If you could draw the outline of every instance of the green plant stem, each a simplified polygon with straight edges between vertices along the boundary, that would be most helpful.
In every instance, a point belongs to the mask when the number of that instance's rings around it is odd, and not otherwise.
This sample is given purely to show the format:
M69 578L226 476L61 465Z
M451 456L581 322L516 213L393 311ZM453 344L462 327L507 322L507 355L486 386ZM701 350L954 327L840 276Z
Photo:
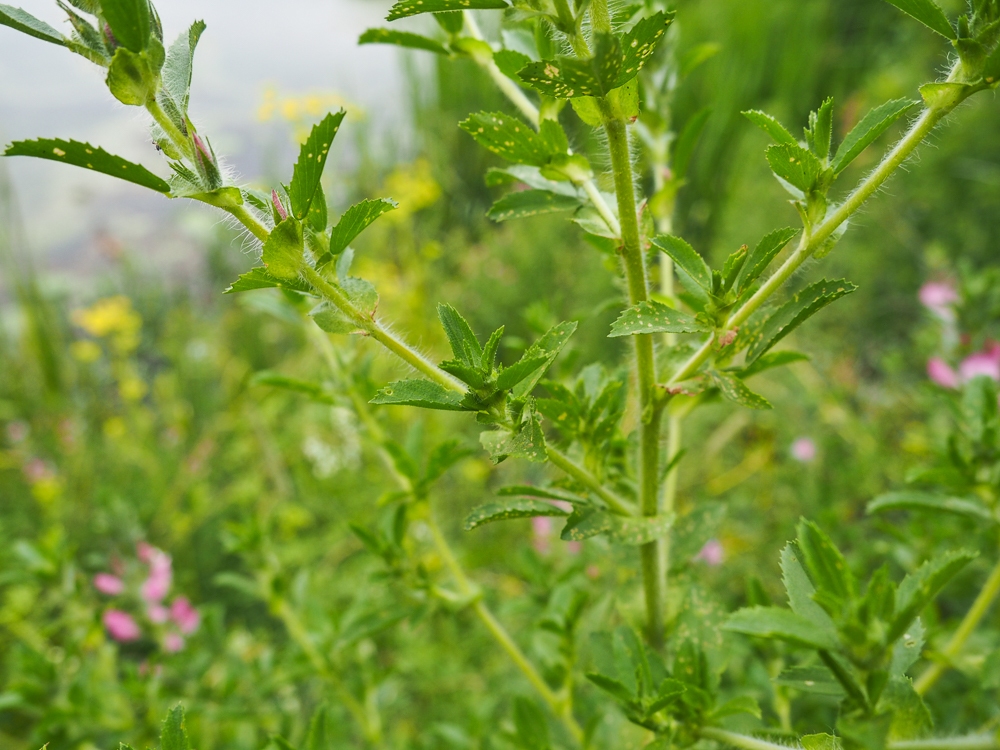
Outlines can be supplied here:
M805 261L833 235L835 231L877 191L900 165L904 163L954 106L936 108L925 108L919 117L879 164L858 186L839 207L835 210L813 231L804 233L797 248L748 301L732 314L724 329L730 330L741 325L782 285L792 276ZM698 369L712 354L714 335L707 340L671 378L667 385L674 385L694 375Z
M636 208L634 181L629 148L627 126L624 118L613 116L607 103L601 100L614 178L619 218L622 228L622 253L630 306L634 306L648 299L647 276ZM639 397L640 419L640 511L645 516L655 516L661 513L659 489L660 431L663 411L655 402L656 377L652 335L637 335L633 337ZM656 649L662 647L664 635L665 580L662 542L657 540L640 547L644 591L647 613L647 638Z
M886 750L1000 750L1000 741L996 736L984 734L947 738L897 741L886 743ZM713 727L703 727L700 731L701 737L746 750L789 750L789 746L775 743L749 736Z
M926 694L950 666L952 661L959 653L967 640L979 624L1000 592L1000 560L998 560L982 589L957 629L941 653L941 660L932 664L920 676L914 684L915 691L920 695Z
M229 213L262 243L266 241L270 233L266 226L261 222L244 206L235 207L224 209Z
M633 504L625 500L609 490L591 473L585 468L571 459L564 453L553 446L546 446L548 458L552 464L591 490L609 506L609 508L621 515L634 516L637 510Z
M182 133L170 119L155 98L146 103L146 109L157 124L164 132L174 145L180 150L183 155L193 162L195 158L195 150L191 140Z

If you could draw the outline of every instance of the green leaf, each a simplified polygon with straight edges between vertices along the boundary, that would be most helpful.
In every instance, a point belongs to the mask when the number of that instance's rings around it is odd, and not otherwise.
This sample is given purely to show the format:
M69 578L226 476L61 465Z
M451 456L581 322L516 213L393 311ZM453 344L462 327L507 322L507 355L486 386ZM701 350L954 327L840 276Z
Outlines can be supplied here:
M891 625L887 637L888 642L894 641L900 637L921 612L933 599L937 594L961 569L978 556L978 553L965 550L948 552L924 563L919 569L905 577L897 590L896 616Z
M523 498L485 504L474 509L465 519L465 530L469 531L485 524L497 521L533 517L564 517L571 514L549 503Z
M468 133L481 145L493 153L511 162L531 165L541 167L546 165L552 157L558 154L565 154L566 146L562 144L553 144L530 126L516 118L507 114L480 112L459 123L460 127Z
M955 82L937 82L923 85L918 89L924 102L929 108L947 109L955 107L977 89L972 85Z
M365 31L359 39L358 44L390 44L406 48L425 50L446 56L450 54L447 48L438 41L418 34L381 28L372 28Z
M890 674L894 676L902 676L920 657L925 640L925 631L919 616L911 624L893 645L893 649L890 670Z
M480 442L490 455L493 462L497 464L505 460L509 457L519 457L536 462L544 462L547 458L544 434L537 416L532 409L528 409L528 419L520 424L515 431L499 430L482 432L480 436Z
M609 34L597 34L595 40L594 55L588 59L561 57L555 59L531 62L519 72L519 78L542 93L556 98L567 99L584 96L600 97L608 94L619 86L617 82L622 71L622 47L617 37Z
M496 387L500 390L510 390L548 362L548 358L544 356L528 358L524 357L512 366L501 369L496 381Z
M519 82L518 72L533 61L529 56L517 51L508 49L503 49L494 53L493 58L495 63L504 75L513 80Z
M167 716L162 723L160 739L160 750L190 750L190 744L184 728L184 708L179 705L169 711Z
M106 83L113 96L124 104L131 106L145 106L156 93L158 82L158 74L152 67L149 60L145 55L133 52L125 47L120 47L115 52L108 69Z
M194 52L206 25L203 21L197 21L170 46L162 71L162 93L168 97L182 122L188 110L193 69Z
M836 647L836 642L829 634L818 628L809 621L789 610L773 607L754 607L740 610L730 616L723 627L726 630L764 638L781 640L795 645L818 649L828 649Z
M243 205L244 201L243 193L239 188L232 186L228 186L205 192L186 193L180 194L176 192L173 193L174 197L181 197L199 201L220 208L235 208Z
M579 198L544 190L525 190L507 194L493 204L487 214L489 218L497 222L556 212L573 210L578 208L583 204Z
M803 193L808 193L815 185L823 170L822 164L812 152L796 144L789 144L783 143L767 147L766 157L773 173L783 182L794 187Z
M833 597L837 602L844 604L852 602L857 592L856 580L842 553L815 523L802 519L798 525L797 544L802 556L802 560L811 580L819 594Z
M735 715L748 714L761 719L761 710L756 699L751 696L743 695L730 700L715 709L711 714L711 719L716 720Z
M122 46L135 53L139 53L146 49L149 44L151 33L151 26L150 9L148 0L101 0L101 12L111 28L115 38Z
M362 232L383 214L395 209L398 205L395 201L383 198L381 199L367 199L350 207L343 215L338 223L331 231L330 251L332 255L339 255Z
M802 736L800 740L803 750L844 750L839 738L835 736L823 733L824 734L814 734Z
M699 502L687 513L676 520L671 532L670 554L672 566L679 566L688 563L702 548L707 541L716 534L726 512L726 507L722 502Z
M549 730L546 716L534 702L526 698L519 696L514 700L514 722L520 746L526 750L550 750Z
M267 386L302 394L308 396L319 403L336 404L336 400L326 387L320 384L289 377L267 370L255 373L250 380L251 384L257 386Z
M402 18L429 12L433 13L481 9L504 9L510 6L504 0L401 0L391 7L386 20L393 21Z
M910 679L906 677L893 677L887 684L879 706L887 711L892 717L888 735L888 743L917 740L927 737L933 729L934 725L932 717L921 697L915 690Z
M781 566L783 582L788 597L789 605L793 612L809 621L815 626L826 633L832 638L836 631L836 626L828 614L814 601L815 589L799 560L799 554L795 546L789 542L781 552Z
M747 356L748 363L752 363L755 359L767 351L810 317L823 308L838 299L855 291L857 286L840 278L834 281L822 280L807 287L795 295L768 318L759 333L752 339Z
M288 217L273 229L264 243L262 251L262 260L270 275L285 280L297 279L303 261L303 236L301 223L293 217Z
M798 146L798 141L777 119L761 111L754 110L750 111L745 111L742 113L746 118L766 132L777 144L784 144L792 146Z
M65 47L68 40L52 27L21 9L0 3L0 25L5 25L35 38Z
M342 109L337 113L329 113L317 124L312 129L307 139L300 148L299 158L294 167L292 179L288 190L293 216L300 221L306 218L320 182L332 144L346 113Z
M628 546L640 546L654 540L668 535L673 524L674 518L673 513L648 517L628 517L616 515L599 509L586 507L575 509L561 533L561 539L568 541L580 541L605 533L611 541Z
M743 293L760 276L775 257L800 230L793 228L783 228L771 232L763 237L758 243L745 262L741 271L737 286L738 292Z
M577 322L570 321L557 324L547 331L544 335L525 350L522 359L546 358L545 364L515 386L511 394L515 400L522 400L529 395L558 356L578 326Z
M827 668L820 666L813 667L793 667L785 670L773 681L776 685L794 688L802 692L837 697L843 697L846 693L841 685Z
M15 142L8 146L4 156L29 156L61 162L103 173L163 193L169 193L170 187L167 182L140 165L128 161L89 144L71 140L51 139L40 139L36 140Z
M329 737L329 723L328 710L325 705L320 705L314 713L311 719L305 745L305 750L330 750L331 742L332 737Z
M652 244L664 252L672 259L679 269L685 272L704 290L712 290L711 271L702 257L684 240L679 237L667 235L659 235L652 240Z
M942 9L932 0L886 0L891 4L920 22L932 30L948 39L956 39L955 31Z
M376 405L407 405L430 409L454 411L463 411L467 409L462 405L463 394L430 381L412 380L396 381L381 389L369 403Z
M741 379L725 372L710 370L708 375L713 385L719 389L725 399L752 409L772 409L772 405L763 397L749 389Z
M884 494L871 501L866 508L866 513L872 513L897 510L920 510L932 512L945 512L964 516L980 522L993 523L997 522L992 513L977 498L961 498L916 491L898 491Z
M442 476L450 468L466 457L473 455L474 451L457 439L453 439L437 445L433 450L428 458L423 481L427 483L435 481Z
M621 702L627 703L635 699L635 694L631 691L619 680L599 673L589 672L585 674L586 678L599 688L608 693Z
M668 332L673 333L687 333L710 332L712 328L692 316L654 300L644 302L625 310L613 324L609 337L618 337L636 334L647 334Z
M256 267L241 276L223 292L227 294L276 287L304 293L312 293L311 287L305 282L298 279L280 279L269 274L264 267Z
M671 168L675 179L683 180L686 175L694 149L704 129L711 114L711 109L703 108L690 117L685 123L673 146L673 152L671 162Z
M565 490L555 487L539 487L531 485L512 485L501 487L496 493L501 496L524 496L545 498L567 502L576 505L581 504L585 504L586 500L582 497Z
M821 160L825 160L829 156L832 139L833 125L833 111L834 101L832 97L825 100L817 111L809 113L809 126L805 131L806 139L811 151Z
M675 12L666 13L661 10L653 15L642 19L622 38L621 47L623 54L620 72L615 82L614 88L620 87L637 76L647 59L654 53L659 42L674 19Z
M917 105L917 101L906 99L899 99L889 101L869 111L847 135L839 147L832 161L832 167L835 174L839 174L870 145L876 140L898 119Z
M438 311L439 318L456 359L478 369L481 362L483 351L475 334L468 323L454 307L446 304L438 304Z
M754 360L750 365L739 370L735 374L742 379L746 379L767 370L801 361L809 361L810 357L803 353L791 350L784 350L776 352L769 352Z
M337 334L355 334L362 330L356 321L347 316L344 312L329 302L324 301L310 311L309 315L320 329L328 333Z

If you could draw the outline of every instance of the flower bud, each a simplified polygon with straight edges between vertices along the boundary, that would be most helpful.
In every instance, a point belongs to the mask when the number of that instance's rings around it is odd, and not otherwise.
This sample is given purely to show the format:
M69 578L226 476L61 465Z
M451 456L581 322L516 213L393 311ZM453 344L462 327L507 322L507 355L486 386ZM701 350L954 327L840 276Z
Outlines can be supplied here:
M224 185L214 152L209 142L203 139L196 133L192 132L191 136L195 151L195 158L197 169L209 190L216 190Z
M287 211L282 204L279 196L276 190L272 189L272 201L276 216L276 221L279 216L281 221L287 219L288 215Z

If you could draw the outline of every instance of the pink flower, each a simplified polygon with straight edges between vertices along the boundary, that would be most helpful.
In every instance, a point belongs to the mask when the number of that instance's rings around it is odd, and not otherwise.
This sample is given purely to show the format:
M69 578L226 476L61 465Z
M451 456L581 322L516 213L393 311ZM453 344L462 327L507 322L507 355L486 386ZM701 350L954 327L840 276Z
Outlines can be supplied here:
M919 295L920 302L927 308L939 317L947 319L953 316L951 306L959 300L958 294L952 285L946 282L936 282L932 281L926 283L920 288Z
M18 444L26 439L30 431L27 423L23 421L15 421L7 424L6 428L7 436L11 443Z
M158 550L146 542L142 541L137 543L136 548L136 554L139 560L147 564L151 562L153 556Z
M978 376L986 376L996 381L1000 381L1000 344L993 342L981 352L971 354L960 363L959 370L962 382L967 382Z
M106 573L100 573L94 576L93 583L94 587L101 593L111 596L116 596L124 592L125 586L124 582L119 578L113 575Z
M150 604L161 602L166 596L169 591L172 581L172 566L170 556L158 549L152 548L147 553L150 570L150 575L142 585L140 592L143 598Z
M945 388L953 389L958 387L959 383L959 379L958 375L952 367L939 357L932 357L927 364L927 373L929 378L937 384Z
M170 616L184 634L190 634L198 629L200 622L200 613L190 603L186 597L178 597L171 603Z
M120 610L112 609L105 612L103 618L104 624L112 638L120 642L126 642L138 640L141 636L141 630L133 618L128 614Z
M168 621L170 614L169 610L161 604L156 603L148 605L147 612L148 619L155 624L162 624Z
M724 559L724 549L722 543L717 539L714 538L707 541L695 557L695 560L703 562L708 565L714 567L721 565Z
M183 649L185 642L182 636L175 633L168 633L164 639L163 646L164 650L170 653L176 653Z
M600 568L596 564L592 564L587 566L585 573L590 579L595 580L599 578L601 574Z
M813 440L807 437L800 437L793 442L790 451L792 457L799 462L806 463L813 461L817 453L817 447Z
M23 470L25 477L33 484L50 478L54 475L51 469L41 458L33 458L24 465Z
M566 548L569 554L575 555L580 553L582 549L582 541L570 541L566 543Z
M551 518L544 516L537 516L532 518L533 544L535 548L538 552L543 554L548 551L548 541L552 528L552 523Z

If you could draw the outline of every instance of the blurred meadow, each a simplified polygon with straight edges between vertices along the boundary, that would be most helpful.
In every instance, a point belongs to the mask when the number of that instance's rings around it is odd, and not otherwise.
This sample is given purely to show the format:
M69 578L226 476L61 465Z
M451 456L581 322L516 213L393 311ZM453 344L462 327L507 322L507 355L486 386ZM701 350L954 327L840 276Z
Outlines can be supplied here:
M183 702L194 748L275 749L274 734L299 742L317 705L328 704L338 748L365 746L351 712L360 710L393 748L500 748L511 697L530 689L468 612L453 613L429 591L446 562L432 549L427 519L415 518L409 554L392 565L369 548L393 541L398 481L368 436L381 431L413 453L455 438L471 452L432 486L434 514L493 609L548 676L564 670L567 656L549 624L576 592L587 592L579 633L594 629L611 611L640 611L637 553L596 539L569 545L547 523L527 519L464 532L461 520L501 485L542 479L543 470L520 462L493 466L478 448L477 426L446 413L419 417L365 405L376 389L404 371L363 337L333 337L301 326L301 304L278 291L223 296L227 286L256 262L240 236L210 207L149 197L133 186L59 165L6 158L0 174L0 748L72 750L154 745L166 710ZM863 521L865 504L946 449L954 417L947 390L927 377L929 357L964 357L1000 339L1000 122L991 93L975 99L864 209L828 261L824 275L854 280L861 289L793 339L810 356L760 386L775 410L751 413L722 402L700 411L687 430L700 455L687 457L680 475L679 506L719 508L722 519L710 546L673 551L680 574L704 584L727 610L744 603L747 581L755 576L780 600L778 551L803 514L827 528L860 566L909 566L943 538L974 544L981 530L964 520L931 523L915 515ZM437 302L450 301L480 333L506 324L505 362L559 320L578 320L581 327L550 377L575 375L581 362L599 362L611 378L626 378L621 340L605 338L622 293L606 269L614 260L556 215L494 225L485 215L495 194L482 173L498 162L455 125L473 111L510 109L473 63L355 42L388 8L368 0L298 0L286 3L170 0L159 4L168 30L202 14L208 25L195 74L193 105L236 171L260 188L285 180L299 141L324 112L346 106L349 113L323 186L334 213L365 197L391 196L401 205L356 242L358 273L379 286L381 310L428 352L447 346L434 315ZM910 93L946 63L939 44L918 26L895 23L895 8L871 0L679 0L680 52L707 56L678 92L677 119L712 108L679 199L675 230L719 264L735 247L797 217L761 156L767 140L738 114L755 107L797 124L828 94L839 102L838 135L874 104ZM157 156L132 114L113 101L84 63L10 33L0 45L0 125L3 140L55 135L118 145L121 155L155 166ZM978 663L945 676L935 718L942 729L995 715L995 692L973 701L961 697ZM608 712L593 730L622 748L639 747L639 732ZM728 678L769 695L745 644L732 659ZM928 281L947 283L960 296L955 320L919 297ZM988 563L973 563L948 591L960 612ZM282 377L324 383L321 399L273 387ZM850 167L850 183L879 159L873 149ZM24 8L57 23L52 7L40 0ZM584 150L587 131L568 121L571 141ZM976 637L1000 637L996 612ZM404 28L429 30L434 22L412 18Z

